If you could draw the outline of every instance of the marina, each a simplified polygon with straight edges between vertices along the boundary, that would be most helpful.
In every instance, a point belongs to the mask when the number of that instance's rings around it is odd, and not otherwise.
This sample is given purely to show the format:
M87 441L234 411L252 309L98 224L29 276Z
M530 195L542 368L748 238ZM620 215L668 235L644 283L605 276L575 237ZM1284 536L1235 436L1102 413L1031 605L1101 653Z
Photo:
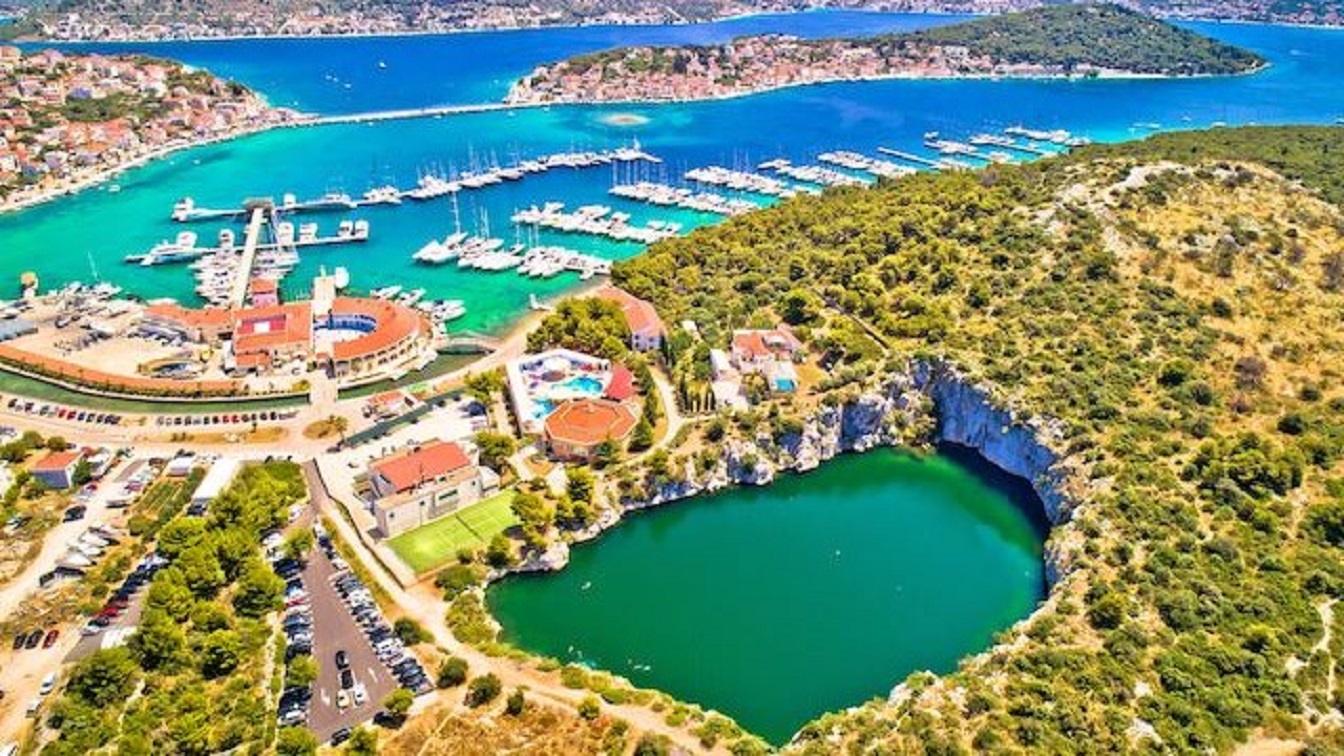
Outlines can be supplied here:
M832 169L821 166L809 165L796 165L784 158L779 158L761 163L758 169L773 171L781 175L800 181L824 187L851 186L863 186L870 183L861 178Z
M282 221L274 224L275 233L271 241L257 241L256 250L262 252L368 242L370 231L368 220L347 220L340 221L337 232L334 236L319 236L317 223L303 223L296 228L292 222ZM146 266L154 266L192 261L219 252L236 252L236 236L233 230L226 228L219 231L216 246L197 246L198 234L191 231L180 231L172 242L162 241L145 253L126 255L124 262ZM254 212L266 217L264 210L258 207Z
M476 190L560 168L581 169L624 163L645 162L655 164L662 163L661 159L642 150L636 141L632 146L596 151L574 151L554 153L532 159L520 160L509 166L500 166L497 159L491 157L484 168L473 158L473 168L459 173L455 168L421 173L414 188L403 190L389 184L371 188L357 200L342 192L327 192L316 199L300 201L294 193L285 193L277 204L272 198L249 198L238 208L215 209L198 206L192 197L184 197L175 204L170 215L172 220L181 223L223 219L242 219L255 207L268 207L287 214L345 212L363 207L400 205L404 199L425 201L467 190Z
M501 239L467 235L459 231L442 241L432 240L411 256L414 261L427 265L443 265L454 260L458 269L491 272L514 270L520 275L532 278L550 278L567 271L578 273L583 280L610 273L611 262L603 258L556 246L529 246L519 243L508 249L504 249L505 242Z
M649 182L641 182L633 184L623 184L614 186L608 191L611 195L652 205L676 207L706 213L728 216L733 216L759 209L760 205L747 200L731 198L710 192L696 192L690 189Z
M870 158L859 153L847 151L834 151L818 154L819 161L836 165L854 171L862 171L881 178L897 178L915 173L914 169L888 161Z
M584 205L571 212L565 212L563 202L549 202L540 207L534 205L526 209L515 212L511 218L512 222L537 229L544 228L566 233L581 234L603 237L618 241L651 244L662 239L677 236L681 230L681 224L658 220L653 220L642 226L629 225L630 216L602 205Z
M707 185L723 187L737 191L746 192L778 197L792 197L798 190L773 177L711 165L711 166L690 169L683 175L687 180Z

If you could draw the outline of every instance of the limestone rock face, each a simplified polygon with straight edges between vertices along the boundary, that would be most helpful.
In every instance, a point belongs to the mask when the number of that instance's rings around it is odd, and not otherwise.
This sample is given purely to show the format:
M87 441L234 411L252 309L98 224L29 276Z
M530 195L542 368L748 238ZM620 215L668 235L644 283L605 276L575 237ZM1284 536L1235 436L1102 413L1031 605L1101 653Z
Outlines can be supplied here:
M691 460L669 481L645 488L640 495L619 501L619 508L605 512L598 522L572 539L577 542L589 540L617 524L626 512L657 506L737 485L769 485L782 472L805 473L840 454L884 447L948 442L972 448L994 465L1029 482L1041 499L1048 519L1056 525L1067 521L1085 495L1087 478L1079 464L1062 452L1064 435L1059 424L1039 417L1021 417L989 387L976 382L947 363L916 360L905 369L881 377L849 400L822 406L803 420L801 430L777 439L764 435L754 439L730 439L723 443L721 460L709 470L699 473ZM1045 550L1045 574L1051 587L1068 573L1066 544L1053 538ZM560 543L520 565L515 571L558 569L568 562L568 545Z
M1058 524L1068 519L1076 505L1076 498L1070 495L1068 483L1076 471L1056 448L1062 445L1063 433L1058 424L1041 418L1020 418L1010 409L993 398L989 389L971 382L953 368L944 364L920 363L912 370L916 385L932 400L937 420L935 435L937 441L954 443L974 449L995 466L1030 483L1042 501L1046 515L1051 523Z
M557 571L567 566L570 556L570 548L568 543L561 541L550 543L544 552L532 554L525 560L511 569L511 572L519 573Z

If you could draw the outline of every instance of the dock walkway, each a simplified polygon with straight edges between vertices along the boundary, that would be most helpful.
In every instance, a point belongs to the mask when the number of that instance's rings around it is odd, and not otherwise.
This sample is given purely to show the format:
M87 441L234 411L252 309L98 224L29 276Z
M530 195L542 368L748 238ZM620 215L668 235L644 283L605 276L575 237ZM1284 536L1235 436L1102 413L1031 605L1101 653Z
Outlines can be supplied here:
M262 229L266 222L266 212L262 207L253 208L246 234L242 254L233 283L229 301L232 306L241 307L245 302Z

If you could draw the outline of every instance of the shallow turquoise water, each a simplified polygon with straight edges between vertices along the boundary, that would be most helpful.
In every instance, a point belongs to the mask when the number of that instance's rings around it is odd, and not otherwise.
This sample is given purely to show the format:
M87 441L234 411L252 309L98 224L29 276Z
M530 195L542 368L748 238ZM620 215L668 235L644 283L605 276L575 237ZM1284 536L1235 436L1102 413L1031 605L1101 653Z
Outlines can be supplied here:
M637 139L666 162L659 166L555 172L461 196L455 217L448 200L356 211L372 223L372 240L366 245L309 252L289 287L301 288L320 265L349 267L360 290L393 283L427 287L431 296L465 299L470 313L453 327L497 332L525 310L530 293L546 298L576 284L573 273L543 283L516 276L414 266L409 256L431 238L441 238L456 229L488 230L509 241L529 241L508 223L514 210L556 199L572 206L597 202L631 213L637 222L659 217L693 227L718 217L654 208L607 196L612 181L643 177L676 182L687 168L713 163L745 168L778 156L811 162L821 150L850 149L872 154L879 145L920 152L921 134L934 130L955 137L1020 123L1043 128L1065 128L1106 141L1149 134L1140 123L1171 129L1226 123L1330 122L1344 114L1344 31L1249 25L1192 24L1199 30L1261 52L1274 65L1253 76L1177 81L897 81L811 86L721 102L635 107L558 107L363 125L348 125L281 131L186 152L119 178L120 192L94 191L0 219L0 283L34 269L48 286L97 274L142 295L193 299L191 279L182 266L147 270L120 261L181 230L166 218L174 201L188 194L205 206L232 206L245 197L293 192L308 198L336 188L354 194L387 182L410 187L422 172L578 148L607 148ZM268 40L95 47L176 55L255 85L274 100L325 113L497 99L514 76L541 61L626 41L712 41L747 32L775 29L813 36L898 30L949 22L953 17L839 12L818 12L693 26L571 29L372 39ZM539 239L619 259L639 253L637 246L543 233ZM628 127L610 125L611 114L642 114L648 122ZM220 223L195 224L203 239L213 239ZM313 216L328 233L340 216Z
M603 535L599 543L575 548L570 565L558 573L509 579L487 592L491 610L504 626L504 637L525 649L565 661L585 663L727 714L774 743L784 742L801 725L820 714L884 695L912 671L950 671L961 657L989 646L993 634L1030 613L1043 593L1040 531L1031 522L1040 505L1030 494L965 454L918 459L889 449L835 460L806 475L787 477L766 488L738 490L647 511Z

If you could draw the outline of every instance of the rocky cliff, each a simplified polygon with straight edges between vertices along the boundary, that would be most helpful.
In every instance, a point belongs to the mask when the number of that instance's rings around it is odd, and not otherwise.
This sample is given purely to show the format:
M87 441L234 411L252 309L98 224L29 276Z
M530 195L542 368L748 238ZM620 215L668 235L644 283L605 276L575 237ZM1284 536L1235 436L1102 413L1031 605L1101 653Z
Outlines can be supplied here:
M781 472L805 472L842 453L894 446L924 447L945 441L974 449L993 465L1032 483L1052 524L1064 523L1078 504L1077 481L1086 479L1061 450L1063 435L1058 424L1039 417L1023 418L987 388L950 365L939 362L918 362L899 372L886 375L846 400L826 403L804 422L801 432L778 439L764 433L753 439L724 440L721 463L699 474L691 461L664 481L649 485L621 500L619 510L608 510L596 524L575 536L574 541L587 541L619 523L621 514L720 490L731 485L768 485ZM560 570L568 561L568 548L560 544L518 566L515 571ZM1059 549L1047 548L1046 579L1052 586L1067 571Z

